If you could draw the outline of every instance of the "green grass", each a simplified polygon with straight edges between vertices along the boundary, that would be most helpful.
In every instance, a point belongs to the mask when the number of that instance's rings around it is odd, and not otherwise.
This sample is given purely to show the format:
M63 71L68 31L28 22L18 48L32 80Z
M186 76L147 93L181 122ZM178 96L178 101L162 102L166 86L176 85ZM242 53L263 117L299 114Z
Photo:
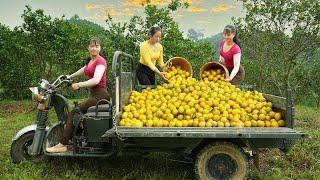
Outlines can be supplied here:
M253 170L249 176L253 179L316 179L320 179L320 110L304 106L295 106L295 129L297 130L306 132L309 136L309 139L304 139L298 140L288 153L285 154L280 151L276 149L266 150L262 155L260 159L261 161L261 171Z
M46 161L36 164L25 162L18 164L12 164L10 157L10 152L11 140L19 129L33 123L35 119L34 104L28 101L2 101L0 104L0 130L1 134L0 143L0 179L100 179L170 179L193 179L193 164L184 161L180 158L170 154L162 153L155 153L145 156L125 156L106 158L67 158L63 157L55 158L48 158ZM290 151L286 154L276 149L269 149L263 150L260 157L261 171L256 170L253 165L250 165L251 171L249 175L249 179L320 179L320 114L319 110L303 106L296 106L296 125L295 129L306 132L310 135L310 139L298 140ZM52 115L51 118L56 118Z

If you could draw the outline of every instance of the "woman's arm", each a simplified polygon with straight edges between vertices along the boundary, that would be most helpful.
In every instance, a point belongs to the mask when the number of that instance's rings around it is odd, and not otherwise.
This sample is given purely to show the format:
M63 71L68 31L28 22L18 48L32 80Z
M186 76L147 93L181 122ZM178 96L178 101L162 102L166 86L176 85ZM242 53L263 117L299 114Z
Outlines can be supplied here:
M83 67L81 68L77 71L74 73L70 75L69 75L68 79L71 79L84 74L84 68L86 67Z
M92 87L96 85L100 82L103 75L105 71L106 67L103 65L100 65L96 66L93 78L92 78L88 80L83 82L75 83L76 84L74 85L79 87L75 89L77 89L83 87Z
M241 57L241 53L238 53L233 55L234 67L229 77L230 82L234 77L235 77L239 70L240 66Z
M160 56L158 62L158 63L162 70L164 70L165 66L165 64L163 60L163 47L161 46L160 52Z
M225 60L224 59L220 54L219 58L219 62L222 62L220 63L225 64Z

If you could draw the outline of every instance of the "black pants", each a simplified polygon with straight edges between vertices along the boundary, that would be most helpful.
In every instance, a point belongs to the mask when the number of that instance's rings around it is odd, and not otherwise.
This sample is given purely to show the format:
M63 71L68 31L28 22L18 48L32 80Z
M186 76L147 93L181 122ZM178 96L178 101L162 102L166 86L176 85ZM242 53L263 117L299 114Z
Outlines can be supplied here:
M139 63L137 67L136 74L138 80L140 85L155 85L155 72L152 70L147 66L140 63Z
M62 139L60 141L61 144L66 145L68 144L68 142L72 135L74 129L73 122L73 118L76 112L78 111L75 109L79 109L82 113L86 113L87 109L92 106L95 106L98 101L102 99L109 99L109 95L106 89L104 88L96 88L94 89L90 89L90 95L89 99L81 103L70 112L69 111L68 116Z

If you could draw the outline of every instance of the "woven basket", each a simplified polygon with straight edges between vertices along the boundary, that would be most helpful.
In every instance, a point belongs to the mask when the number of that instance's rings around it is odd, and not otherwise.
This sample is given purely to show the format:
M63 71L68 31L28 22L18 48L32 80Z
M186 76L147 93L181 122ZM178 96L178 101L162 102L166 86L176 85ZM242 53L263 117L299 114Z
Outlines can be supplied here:
M219 69L220 69L224 72L225 76L225 78L228 78L229 77L229 73L226 67L223 65L217 62L209 62L205 64L201 67L200 72L200 79L202 79L202 76L201 76L204 71Z
M170 59L166 62L166 66L169 62L172 62L172 66L176 67L180 67L180 69L185 70L183 71L189 72L191 78L193 76L193 72L191 64L185 59L181 57L174 57Z

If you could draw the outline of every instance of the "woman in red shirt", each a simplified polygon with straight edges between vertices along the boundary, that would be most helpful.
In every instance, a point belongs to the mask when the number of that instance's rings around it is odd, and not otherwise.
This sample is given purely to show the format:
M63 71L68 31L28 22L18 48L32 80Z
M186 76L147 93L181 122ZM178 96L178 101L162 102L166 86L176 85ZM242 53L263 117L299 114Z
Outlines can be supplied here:
M80 112L85 113L89 107L96 105L97 102L102 99L109 99L109 95L106 88L106 84L107 78L106 79L107 65L106 60L99 54L101 50L100 41L99 39L94 37L89 40L88 45L88 51L91 57L85 65L76 72L70 75L66 75L68 79L72 79L78 76L82 75L86 75L89 80L82 82L75 83L71 86L73 90L78 90L85 87L90 88L90 98L85 101L81 103L70 112L67 119L62 139L61 138L60 143L52 147L47 148L46 151L52 153L63 152L67 152L67 146L68 142L71 137L74 128L73 125L73 116L80 111Z
M231 25L228 25L224 28L223 33L224 39L221 41L220 46L220 56L219 61L224 65L225 65L229 72L229 78L226 78L226 81L230 81L233 84L239 84L243 81L245 76L245 72L243 68L240 64L241 58L241 48L237 36L235 27Z

